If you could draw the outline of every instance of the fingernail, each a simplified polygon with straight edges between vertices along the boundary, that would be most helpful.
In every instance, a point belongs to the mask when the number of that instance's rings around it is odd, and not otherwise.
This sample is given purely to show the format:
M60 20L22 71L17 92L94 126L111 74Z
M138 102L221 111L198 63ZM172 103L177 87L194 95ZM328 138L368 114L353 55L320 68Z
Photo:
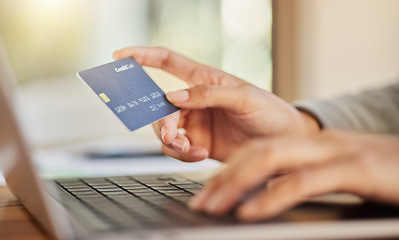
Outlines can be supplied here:
M161 129L161 135L162 141L166 143L165 140L165 136L168 132L168 131L165 126L162 126Z
M182 91L171 92L166 94L166 97L170 102L175 103L181 103L185 102L189 99L189 95L188 91L184 90L180 90Z
M200 150L199 150L192 152L191 156L194 161L197 161L202 160L208 157L208 151L204 149Z
M200 210L198 209L199 205L199 202L198 197L195 196L193 197L188 201L188 205L189 209L194 210Z
M117 54L119 53L119 50L115 51L113 53L113 58L116 59L118 58Z
M222 194L218 193L217 193L213 196L212 196L206 204L205 208L206 212L210 213L214 213L218 210L220 206L225 200L224 196Z
M188 203L188 207L193 210L200 210L200 206L202 202L206 199L207 194L205 190L203 188L202 190L195 195L195 196L190 199Z
M256 218L256 216L258 213L260 209L260 207L258 203L254 201L247 203L239 209L238 214L240 219L243 220L250 220Z
M186 142L182 140L178 139L175 139L171 144L171 145L176 151L180 153L184 153L186 149Z
M183 135L183 136L186 135L186 130L183 128L178 128L177 130L178 134Z

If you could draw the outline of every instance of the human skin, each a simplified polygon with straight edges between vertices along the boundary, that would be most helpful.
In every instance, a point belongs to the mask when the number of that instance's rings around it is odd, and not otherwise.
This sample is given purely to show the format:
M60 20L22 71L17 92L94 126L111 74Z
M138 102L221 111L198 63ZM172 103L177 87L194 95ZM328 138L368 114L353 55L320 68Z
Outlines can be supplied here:
M163 48L137 47L130 47L115 52L113 56L116 60L132 56L139 64L162 69L182 79L189 85L189 89L166 94L167 99L175 105L181 108L181 110L153 124L156 133L163 143L163 150L165 154L184 161L199 161L209 157L223 162L232 151L248 141L261 137L277 136L283 134L299 134L304 135L316 133L320 130L317 121L305 113L300 111L271 93L260 89L238 78L217 69L200 64L171 51ZM178 133L177 128L184 128L186 132L185 136Z
M216 69L195 62L163 48L134 47L120 50L114 53L115 59L133 56L140 64L163 69L188 82L189 89L167 94L168 100L182 109L177 113L163 119L153 125L158 136L163 142L163 150L165 154L184 161L198 161L208 157L227 163L228 167L208 182L204 188L189 202L189 206L194 210L216 215L223 215L232 209L244 195L264 182L270 177L279 174L284 174L269 181L265 188L238 207L237 216L244 221L255 221L272 217L287 209L312 197L333 192L348 192L363 197L399 206L399 175L397 171L399 167L399 142L397 138L387 136L320 130L316 120L305 113L299 111L276 96L235 77ZM177 132L177 128L184 128L187 134L183 135Z
M341 192L351 193L364 198L399 206L399 173L399 139L391 136L353 133L334 131L324 131L320 134L303 136L283 136L253 140L238 149L226 161L228 167L208 182L204 188L190 201L189 205L193 210L206 212L213 215L222 215L230 211L245 194L275 174L286 173L281 176L270 180L265 188L237 208L237 217L244 221L256 221L272 217L310 198L328 193Z

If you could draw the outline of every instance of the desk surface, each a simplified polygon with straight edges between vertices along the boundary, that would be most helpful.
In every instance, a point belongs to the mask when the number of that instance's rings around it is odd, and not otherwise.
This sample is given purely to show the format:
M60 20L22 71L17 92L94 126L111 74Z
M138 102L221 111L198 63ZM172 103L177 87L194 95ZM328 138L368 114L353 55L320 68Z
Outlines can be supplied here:
M50 239L42 231L32 217L26 210L22 205L11 193L8 188L4 186L0 186L0 235L2 239L14 240L23 239L28 239L39 240Z

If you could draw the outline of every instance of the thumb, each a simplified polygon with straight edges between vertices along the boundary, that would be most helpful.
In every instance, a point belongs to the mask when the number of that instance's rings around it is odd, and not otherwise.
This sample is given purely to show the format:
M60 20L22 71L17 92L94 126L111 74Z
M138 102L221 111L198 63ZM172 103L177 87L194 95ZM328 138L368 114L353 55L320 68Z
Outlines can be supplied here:
M198 85L194 87L188 89L172 92L166 94L166 98L173 104L178 107L183 108L194 109L217 108L223 108L232 110L236 110L241 109L247 100L250 93L250 85L244 85L232 87L221 86L217 85Z

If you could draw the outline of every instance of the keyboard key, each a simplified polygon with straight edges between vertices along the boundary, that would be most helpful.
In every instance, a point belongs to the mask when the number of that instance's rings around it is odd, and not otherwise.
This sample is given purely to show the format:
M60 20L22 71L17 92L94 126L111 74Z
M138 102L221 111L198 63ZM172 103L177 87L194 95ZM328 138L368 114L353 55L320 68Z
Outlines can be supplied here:
M192 212L187 208L186 203L193 195L197 191L201 189L202 185L178 175L145 175L141 176L121 176L105 178L90 178L57 180L58 185L62 187L62 191L74 197L76 201L82 202L87 209L99 217L113 229L122 229L159 228L175 226L196 226L224 224L225 220L217 219L204 215Z

